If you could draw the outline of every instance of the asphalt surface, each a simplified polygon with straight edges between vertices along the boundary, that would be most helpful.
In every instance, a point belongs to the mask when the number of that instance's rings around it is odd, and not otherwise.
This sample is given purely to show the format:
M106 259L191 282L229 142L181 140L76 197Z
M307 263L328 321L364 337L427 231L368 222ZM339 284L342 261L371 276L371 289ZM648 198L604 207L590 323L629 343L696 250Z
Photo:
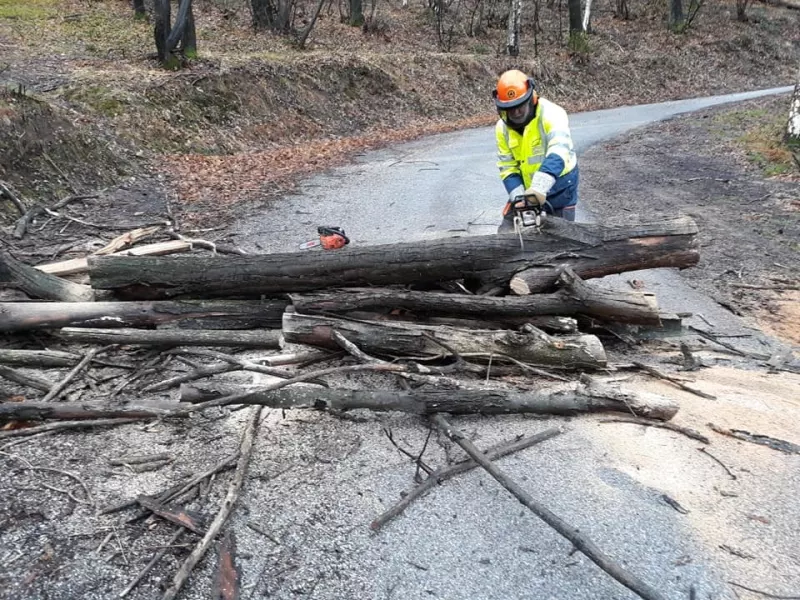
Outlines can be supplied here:
M279 429L267 435L298 445L325 440L358 439L359 450L352 457L298 476L291 488L291 504L285 505L280 486L250 490L250 515L279 529L294 528L303 560L297 581L318 581L307 595L317 598L393 598L610 600L637 597L607 576L524 508L482 472L452 481L415 503L406 513L375 536L364 529L371 518L395 502L400 491L409 487L414 467L398 458L374 422L360 425L316 417L303 426ZM344 226L354 244L377 244L447 235L495 232L505 194L496 172L493 130L484 128L432 137L360 156L353 164L306 180L298 192L234 226L236 243L247 249L265 252L293 251L303 241L314 238L317 224ZM719 559L712 534L661 501L668 482L644 481L628 463L632 455L616 453L603 425L577 418L567 433L532 450L501 460L500 466L554 511L591 536L598 545L669 599L688 598L690 585L696 586L698 599L738 599L726 580L737 575L737 566ZM591 145L647 123L713 105L792 90L780 89L571 115L572 130L579 154ZM671 270L633 274L646 281L665 310L701 312L720 331L737 331L745 326L712 300L692 290ZM693 444L680 436L649 429L639 437L643 450L654 446L675 461L664 469L674 471L691 503L692 490L717 485L720 475L715 464L697 464ZM765 573L761 585L786 592L800 582L787 572L797 566L791 557L796 535L787 530L763 537L730 526L732 538L749 540L757 552L781 558L779 567ZM561 420L481 417L454 421L482 447L519 435L541 430ZM796 468L775 481L754 482L770 500L775 522L798 523L798 502L784 496L781 485L800 490ZM413 448L421 448L425 432L418 420L399 415L389 418L396 432ZM250 582L262 597L290 598L298 592L283 584L268 593L259 582ZM247 539L259 564L259 539ZM710 528L722 532L730 525L722 519ZM444 457L436 447L431 464L440 464ZM578 220L591 220L591 214L583 206ZM693 465L681 475L681 464Z

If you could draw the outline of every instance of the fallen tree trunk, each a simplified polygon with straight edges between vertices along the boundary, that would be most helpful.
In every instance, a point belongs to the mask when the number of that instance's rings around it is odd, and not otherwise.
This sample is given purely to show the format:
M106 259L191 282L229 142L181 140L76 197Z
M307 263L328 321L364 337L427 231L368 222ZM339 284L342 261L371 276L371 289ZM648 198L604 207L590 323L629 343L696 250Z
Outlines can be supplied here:
M375 411L395 411L423 414L442 412L454 414L493 414L524 413L568 415L583 412L616 411L663 420L670 420L678 412L678 406L672 399L649 393L628 391L589 380L547 390L530 392L514 392L503 390L448 390L420 389L408 391L320 389L305 387L288 387L272 391L260 392L256 391L237 400L237 404L256 404L277 408L309 408L323 410L346 411L357 409L367 409ZM197 403L246 391L246 388L214 384L209 385L185 384L181 386L181 402Z
M70 403L15 402L11 403L0 403L0 421L19 420L75 420L105 418L137 418L158 417L167 414L169 410L150 407L95 405L84 403Z
M0 348L0 364L33 367L66 367L73 366L79 362L82 356L65 352L55 351L33 350L8 349Z
M575 270L582 277L663 266L687 267L697 263L698 257L695 238L697 227L689 217L659 222L612 228L591 224L548 221L542 234L532 232L525 235L523 250L516 235L471 236L362 247L349 246L335 252L226 256L125 257L99 256L89 258L91 284L96 289L108 289L130 299L150 299L189 295L196 297L269 295L284 292L299 292L332 287L374 286L395 284L436 282L457 279L475 280L485 285L506 285L513 274L520 270L546 265L557 267L579 265ZM603 266L592 269L585 267L586 260Z
M91 302L94 298L94 291L88 286L74 283L40 271L17 260L8 253L0 250L0 286L17 288L33 298L66 302Z
M127 329L63 328L56 333L65 341L96 344L147 345L221 346L237 346L278 349L281 330L259 330L247 331L225 330L149 330Z
M387 289L361 288L291 295L293 306L297 311L305 313L333 313L375 307L401 308L428 313L451 315L471 315L489 318L524 317L535 315L584 315L599 319L628 323L656 325L660 324L658 307L654 295L640 292L612 290L584 282L568 267L560 275L559 280L564 288L554 293L520 297L497 297Z
M283 335L286 341L328 348L339 348L332 332L338 332L365 352L396 356L440 355L444 352L443 345L460 354L479 353L508 356L526 363L556 366L564 368L603 368L606 364L606 355L600 339L593 335L580 335L552 337L537 329L532 333L526 333L503 330L473 330L442 326L427 326L408 323L366 322L351 321L327 317L297 314L290 306L283 315Z
M244 301L230 301L216 300L212 301L101 302L0 302L0 332L6 332L66 327L72 326L106 328L157 326L172 323L179 323L181 327L189 327L209 329L233 329L280 328L282 315L288 302L284 300Z

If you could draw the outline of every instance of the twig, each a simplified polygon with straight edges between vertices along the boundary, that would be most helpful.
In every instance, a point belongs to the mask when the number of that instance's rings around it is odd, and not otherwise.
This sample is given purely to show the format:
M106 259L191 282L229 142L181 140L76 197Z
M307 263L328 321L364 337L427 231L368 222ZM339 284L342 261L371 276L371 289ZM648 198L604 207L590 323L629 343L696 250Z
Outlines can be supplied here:
M338 331L333 331L332 336L339 346L358 361L366 364L369 363L380 363L387 364L386 361L373 357L365 353L355 344L349 340L342 334Z
M48 393L42 398L41 402L48 402L60 394L63 390L86 366L93 359L96 354L103 352L112 347L111 345L90 350L76 366L68 373L66 377L52 387Z
M637 361L633 361L633 364L637 366L638 368L655 377L662 379L671 383L677 387L688 392L703 398L711 400L716 400L716 397L691 387L685 384L677 378L662 372L655 368Z
M118 596L119 598L123 598L129 594L144 578L163 557L166 553L169 547L177 543L185 530L179 528L170 539L167 546L163 547L156 552L153 557L144 568L137 576Z
M734 481L737 477L722 461L712 454L704 447L701 447L697 450L707 455L713 460L719 464Z
M529 495L516 483L507 476L482 453L459 431L453 428L441 414L432 415L433 421L445 435L457 444L476 462L490 474L517 499L543 521L572 543L580 551L613 578L645 600L666 600L665 596L649 585L611 560L606 554L578 529L570 525Z
M26 215L27 209L24 203L17 195L13 193L8 185L4 181L0 181L0 196L5 195L14 205L22 216Z
M274 383L264 387L237 393L200 403L187 407L176 409L165 416L184 416L207 408L227 406L254 394L280 389L296 383L305 382L327 375L363 371L372 371L397 373L410 371L408 366L392 364L361 364L323 369L298 375L290 379Z
M66 421L55 423L49 423L33 427L0 432L0 439L32 436L57 431L81 429L96 427L105 427L133 423L144 420L144 418L110 418L108 419L85 420L75 421Z
M752 588L729 580L729 584L739 588L770 598L781 600L800 600L800 596L792 595L793 596L775 594Z
M232 371L241 370L238 365L223 362L213 365L205 366L190 372L179 375L145 387L141 391L146 393L160 391L165 391L183 383L207 377L213 375Z
M203 557L229 516L237 499L245 477L252 451L263 407L256 407L253 411L242 437L236 471L225 498L216 517L209 527L205 535L185 561L174 577L172 583L163 595L162 600L174 600L182 588L194 568Z
M711 341L725 348L739 356L752 358L756 360L768 360L770 356L758 353L743 351L728 343L720 340L719 338L699 328L690 325L689 328L697 333L702 337Z
M49 467L36 466L32 464L27 460L19 456L0 450L0 453L17 460L23 464L23 468L35 471L41 471L57 473L69 477L78 483L83 489L85 496L85 500L80 500L69 494L77 502L84 503L94 507L94 501L88 488L81 478L74 474L60 469ZM58 489L55 490L64 493L69 493L64 490Z
M635 417L616 417L599 420L600 423L628 423L665 429L682 434L690 438L707 444L711 443L709 438L693 429L677 425L668 421L658 421Z
M179 483L163 492L155 499L162 503L168 502L184 493L205 479L232 466L236 460L236 455L232 455L227 457L208 470L194 477L188 481ZM102 515L120 511L138 504L137 499L132 499L103 509L98 513Z
M421 460L422 454L416 456L400 446L394 439L392 430L390 428L384 427L383 432L396 449L416 463L418 470L420 468L430 475L434 470ZM428 442L426 438L425 447Z
M467 472L479 466L474 460L468 459L458 463L437 469L431 473L429 477L403 495L400 501L373 521L370 526L372 530L377 531L394 518L400 515L415 500L446 480ZM497 445L485 451L486 457L490 460L495 460L522 450L561 434L564 430L560 428L550 428L531 436Z
M779 451L789 454L800 454L800 445L761 434L755 434L744 430L728 429L711 423L707 423L708 427L717 433L752 443L766 446Z
M294 373L281 369L270 366L261 365L248 360L239 358L233 355L206 349L186 349L182 348L167 351L166 354L179 354L201 356L209 357L238 366L245 370L269 375L281 378L288 379L294 376ZM323 382L316 382L322 385L328 385Z

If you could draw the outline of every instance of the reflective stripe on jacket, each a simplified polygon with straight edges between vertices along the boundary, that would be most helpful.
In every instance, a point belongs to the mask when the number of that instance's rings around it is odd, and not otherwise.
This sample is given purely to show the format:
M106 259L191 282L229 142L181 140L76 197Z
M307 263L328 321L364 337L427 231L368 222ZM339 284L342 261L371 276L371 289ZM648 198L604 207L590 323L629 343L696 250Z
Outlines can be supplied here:
M544 170L556 177L563 176L573 170L577 163L566 111L556 104L540 97L538 103L535 118L525 127L523 135L508 127L502 119L498 120L495 131L498 151L498 164L501 180L513 175L521 176L525 187L530 186L532 175L546 162ZM555 172L550 172L554 163L563 168Z

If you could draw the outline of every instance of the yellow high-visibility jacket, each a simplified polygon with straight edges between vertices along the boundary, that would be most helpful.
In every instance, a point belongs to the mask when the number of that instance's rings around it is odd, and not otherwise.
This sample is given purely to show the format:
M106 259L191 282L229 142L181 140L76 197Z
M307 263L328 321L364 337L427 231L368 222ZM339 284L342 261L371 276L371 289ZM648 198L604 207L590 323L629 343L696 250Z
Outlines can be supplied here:
M561 106L540 97L537 107L535 117L525 128L522 134L508 127L502 119L498 120L495 131L498 151L498 164L501 179L504 180L515 175L513 181L521 177L525 188L530 187L532 174L540 169L556 178L565 175L573 170L577 164L577 160L570 132L567 113Z

